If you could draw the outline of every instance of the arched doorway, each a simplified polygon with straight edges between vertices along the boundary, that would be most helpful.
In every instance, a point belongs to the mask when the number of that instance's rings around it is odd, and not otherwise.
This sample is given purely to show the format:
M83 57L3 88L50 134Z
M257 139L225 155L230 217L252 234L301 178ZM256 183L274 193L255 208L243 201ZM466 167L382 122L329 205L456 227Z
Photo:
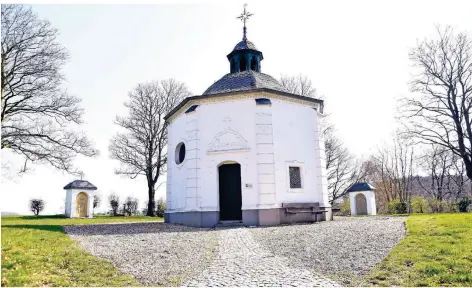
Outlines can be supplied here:
M356 208L356 214L359 215L367 215L367 203L365 195L364 195L360 193L355 196Z
M224 164L218 167L219 181L219 195L220 219L221 221L236 220L242 220L242 212L241 208L242 206L241 183L241 168L240 164L234 163L236 164Z
M88 197L86 193L82 192L81 192L77 195L76 200L76 213L77 217L87 217L88 205Z

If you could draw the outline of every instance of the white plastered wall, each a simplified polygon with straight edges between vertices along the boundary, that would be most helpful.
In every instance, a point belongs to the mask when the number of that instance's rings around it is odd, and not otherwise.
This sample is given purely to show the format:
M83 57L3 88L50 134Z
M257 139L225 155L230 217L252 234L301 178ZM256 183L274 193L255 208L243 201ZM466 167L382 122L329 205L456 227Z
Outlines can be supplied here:
M218 184L218 166L224 163L239 163L241 167L242 201L243 205L242 209L249 209L257 204L257 185L255 159L255 135L254 128L255 106L254 99L245 99L229 102L218 102L201 105L193 112L181 115L174 120L169 127L169 158L167 182L167 206L168 212L200 211L219 211ZM180 142L184 142L186 147L186 155L183 164L175 164L175 148ZM252 184L252 188L246 188L246 184ZM224 147L225 141L231 144Z
M319 202L321 206L329 207L325 168L325 159L324 144L319 132L319 115L317 111L311 107L296 103L292 103L279 100L273 100L272 103L274 134L274 144L276 168L275 175L277 182L277 203L292 202ZM289 184L289 176L288 172L289 166L300 166L302 175L302 189L290 189Z
M329 206L324 163L324 146L319 131L319 113L309 105L285 101L266 94L256 98L270 98L272 105L256 105L254 98L242 97L242 99L235 99L200 103L194 112L180 114L172 120L169 126L167 192L167 212L202 211L219 211L218 182L218 165L237 162L241 165L242 209L266 209L280 207L282 202L318 202L322 205ZM303 189L298 191L290 191L288 179L288 167L293 164L300 165L302 169ZM175 148L180 142L184 142L186 147L186 156L183 163L175 164Z
M351 215L357 215L356 197L358 194L362 194L366 197L367 211L367 215L376 215L376 206L375 193L372 191L360 191L356 192L351 192L349 193L350 203Z

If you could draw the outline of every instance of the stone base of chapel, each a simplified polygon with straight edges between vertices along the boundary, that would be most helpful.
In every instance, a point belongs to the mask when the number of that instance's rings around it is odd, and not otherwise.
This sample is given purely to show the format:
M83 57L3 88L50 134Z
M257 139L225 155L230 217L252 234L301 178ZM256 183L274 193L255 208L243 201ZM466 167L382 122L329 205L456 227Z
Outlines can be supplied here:
M332 212L330 207L325 207L326 213L317 215L309 213L302 213L292 214L286 213L284 208L263 209L247 210L242 210L242 223L246 226L273 226L283 224L288 224L309 222L322 221L330 221ZM211 228L215 227L220 222L219 217L219 211L192 211L188 212L181 212L165 213L164 218L165 223L178 224L194 227Z

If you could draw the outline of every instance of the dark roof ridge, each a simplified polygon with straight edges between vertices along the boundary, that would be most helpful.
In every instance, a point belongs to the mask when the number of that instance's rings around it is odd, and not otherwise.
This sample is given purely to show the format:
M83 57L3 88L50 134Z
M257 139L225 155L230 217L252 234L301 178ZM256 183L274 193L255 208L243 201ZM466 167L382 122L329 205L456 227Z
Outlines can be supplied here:
M358 182L351 185L351 186L347 191L347 193L351 192L368 191L374 191L375 189L375 187L366 182Z
M66 190L69 189L75 189L92 190L97 190L97 187L95 186L91 183L85 180L74 180L62 188Z
M202 95L215 94L226 92L233 92L238 91L249 90L257 88L269 88L274 90L278 90L284 92L288 92L277 80L270 75L250 70L246 71L225 74L222 78L215 82L207 89L205 91Z
M231 92L225 92L214 94L200 95L196 95L187 97L183 100L167 114L164 118L164 120L167 120L181 108L190 101L195 100L201 99L214 98L232 94L243 94L249 92L267 92L289 97L296 99L303 100L323 105L324 100L300 95L287 92L284 92L267 88L255 88L257 89L246 90Z

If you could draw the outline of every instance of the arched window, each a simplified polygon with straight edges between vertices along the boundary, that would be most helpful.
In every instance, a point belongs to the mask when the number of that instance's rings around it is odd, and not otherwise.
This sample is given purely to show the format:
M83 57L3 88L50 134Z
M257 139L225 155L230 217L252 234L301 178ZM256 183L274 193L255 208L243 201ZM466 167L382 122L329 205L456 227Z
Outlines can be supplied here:
M240 67L240 72L246 71L246 59L245 57L241 57L239 65L240 66L239 69Z
M235 58L231 59L230 68L230 72L233 73L234 73L236 69L235 64L235 60L233 59Z
M256 56L252 56L251 58L250 65L250 69L253 71L257 71L257 65Z

